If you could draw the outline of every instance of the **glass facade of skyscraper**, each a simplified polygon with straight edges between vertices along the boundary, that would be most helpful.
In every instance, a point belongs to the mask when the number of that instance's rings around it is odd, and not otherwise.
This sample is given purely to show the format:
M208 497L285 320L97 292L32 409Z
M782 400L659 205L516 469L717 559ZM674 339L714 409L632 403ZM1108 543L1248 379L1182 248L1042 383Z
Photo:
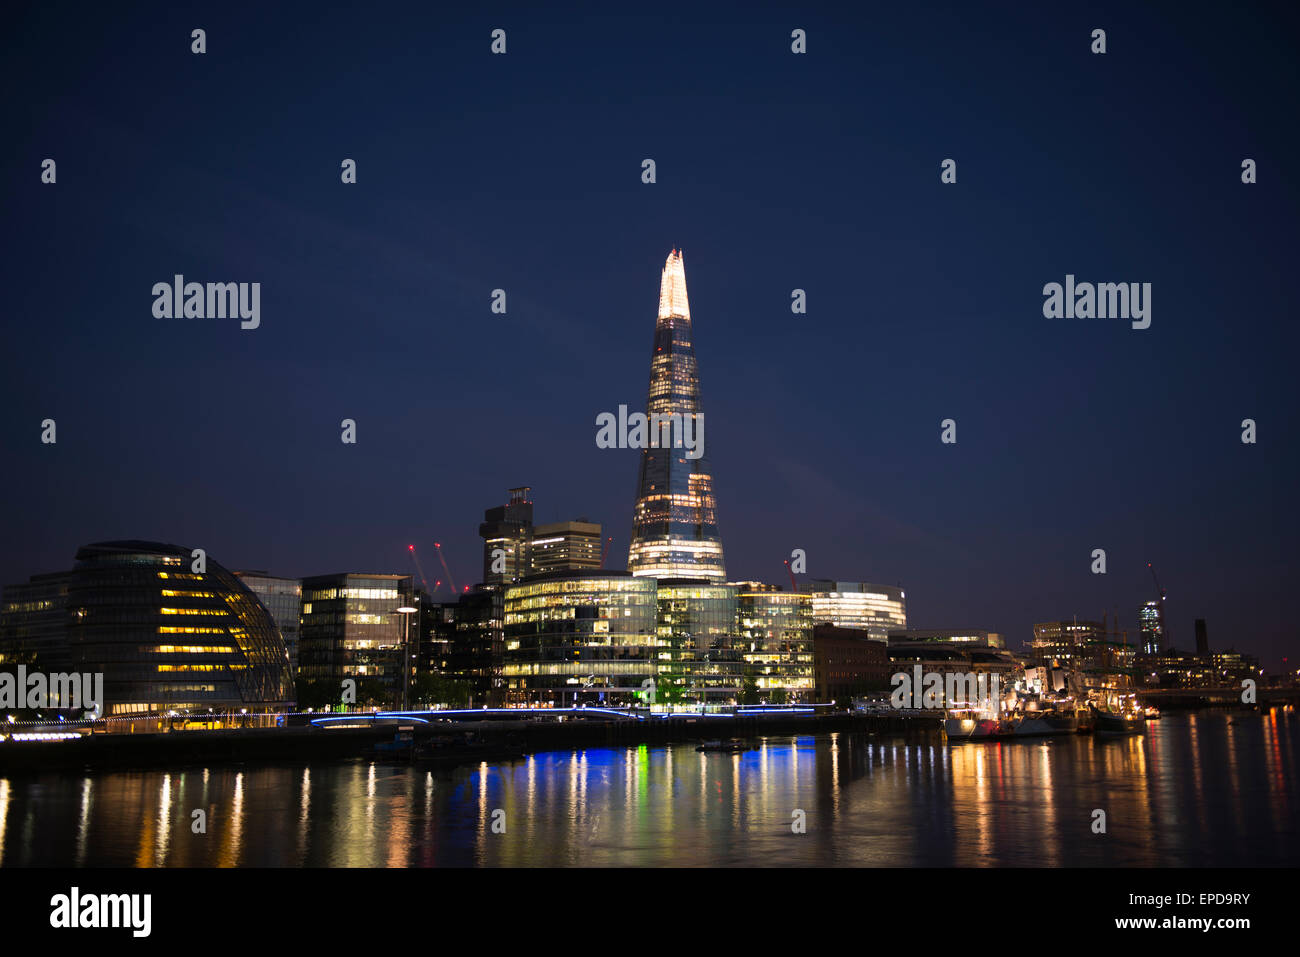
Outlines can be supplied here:
M667 579L659 581L657 594L658 614L657 628L660 650L661 678L678 685L685 700L707 704L730 704L738 701L746 668L744 655L736 635L737 613L737 586L698 580ZM661 693L660 699L672 700L672 695Z
M1161 603L1157 601L1148 601L1139 609L1139 615L1142 655L1159 655L1164 649L1164 627Z
M375 682L382 686L384 699L396 706L402 687L402 645L407 636L405 616L396 610L411 603L413 589L410 577L390 574L339 574L302 579L302 621L299 650L299 674L302 680L340 685L343 679Z
M660 302L654 337L646 413L653 422L667 422L674 415L683 435L672 435L668 429L650 428L653 447L642 449L628 566L633 575L660 578L695 578L721 582L726 578L722 545L718 531L712 475L703 445L704 431L699 376L694 349L682 254L675 249L669 256L661 274ZM702 454L693 458L683 438L688 429Z
M755 676L759 697L775 703L811 701L815 690L811 595L777 590L771 586L740 582L737 586L737 640L748 674Z
M656 678L659 653L655 632L656 581L632 576L626 572L568 571L536 576L506 588L504 602L505 645L503 675L506 702L513 704L569 705L575 702L629 705L638 702L648 680Z

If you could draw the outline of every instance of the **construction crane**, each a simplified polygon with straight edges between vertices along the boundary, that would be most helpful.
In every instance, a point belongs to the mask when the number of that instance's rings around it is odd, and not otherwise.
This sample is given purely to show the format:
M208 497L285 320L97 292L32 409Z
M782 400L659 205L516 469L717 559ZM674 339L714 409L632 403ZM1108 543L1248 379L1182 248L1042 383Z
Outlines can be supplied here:
M600 566L601 570L605 567L605 563L613 538L611 535L607 539L601 555Z
M427 580L419 561L414 544L409 544L408 549L426 592L432 593L428 585Z
M454 579L449 570L442 551L440 543L435 542L435 547L445 572L453 594L455 594L458 590L455 584ZM468 585L466 589L468 592Z
M783 561L789 573L791 584L791 588L792 592L797 592L797 586L790 559Z

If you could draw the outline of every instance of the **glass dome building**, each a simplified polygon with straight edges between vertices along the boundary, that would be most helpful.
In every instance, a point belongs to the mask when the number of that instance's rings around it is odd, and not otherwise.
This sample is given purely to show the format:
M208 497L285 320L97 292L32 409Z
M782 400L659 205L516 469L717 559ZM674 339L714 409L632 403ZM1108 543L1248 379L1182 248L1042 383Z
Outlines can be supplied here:
M88 545L79 549L69 583L66 608L69 658L74 671L104 673L104 715L109 716L173 710L269 710L291 703L295 694L286 644L269 611L238 577L208 557L197 572L191 549L145 541L114 541Z

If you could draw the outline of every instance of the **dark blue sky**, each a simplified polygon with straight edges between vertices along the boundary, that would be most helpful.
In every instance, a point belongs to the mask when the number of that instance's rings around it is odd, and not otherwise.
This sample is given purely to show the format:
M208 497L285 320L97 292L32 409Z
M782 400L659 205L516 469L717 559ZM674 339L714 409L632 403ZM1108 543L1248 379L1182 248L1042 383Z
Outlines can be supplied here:
M51 5L17 12L4 39L1 195L6 230L0 579L66 567L83 542L140 537L203 547L221 563L296 576L346 570L410 572L406 544L416 542L432 576L440 540L460 584L479 578L479 519L512 485L531 484L539 522L587 516L614 534L614 565L625 563L638 453L595 447L596 414L644 404L660 267L672 246L683 247L729 574L781 582L791 548L805 548L811 575L904 584L913 626L993 628L1018 647L1035 620L1118 612L1132 634L1153 561L1167 590L1174 643L1191 647L1193 618L1208 618L1211 645L1260 653L1269 667L1296 650L1296 437L1297 81L1294 13L1262 9L1025 4L925 7L627 5L629 13L536 4L463 14L434 5L354 4L326 14L219 5L115 11ZM235 320L155 320L151 287L178 272L191 280L261 282L261 329L243 332ZM1070 273L1081 281L1152 282L1152 327L1138 332L1121 320L1045 320L1041 287ZM790 290L807 289L808 315L791 315ZM339 442L342 418L358 420L358 445ZM508 54L488 53L494 27L507 29ZM1090 574L1090 552L1105 547L1109 574ZM940 184L940 161L957 159L958 184ZM340 184L342 158L358 161L358 184ZM939 443L944 417L958 420L958 444ZM1258 184L1240 183L1242 158L1258 161ZM495 287L508 291L508 315L488 311ZM57 446L38 441L45 417L58 421ZM207 29L207 54L190 54L192 28ZM57 159L58 184L40 184L43 158ZM1107 54L1088 52L1094 27L1107 29ZM794 27L808 31L808 54L789 52ZM1239 441L1245 417L1258 420L1258 445ZM656 159L658 183L640 183L644 157Z

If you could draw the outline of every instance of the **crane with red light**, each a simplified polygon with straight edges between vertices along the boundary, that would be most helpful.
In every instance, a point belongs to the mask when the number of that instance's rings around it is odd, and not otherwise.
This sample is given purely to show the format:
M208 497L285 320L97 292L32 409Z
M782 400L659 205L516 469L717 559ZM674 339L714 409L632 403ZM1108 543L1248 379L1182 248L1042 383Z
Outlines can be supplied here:
M451 574L446 562L440 543L435 542L435 547L447 577L454 595L458 590L454 582L454 578ZM468 591L468 585L465 590Z

